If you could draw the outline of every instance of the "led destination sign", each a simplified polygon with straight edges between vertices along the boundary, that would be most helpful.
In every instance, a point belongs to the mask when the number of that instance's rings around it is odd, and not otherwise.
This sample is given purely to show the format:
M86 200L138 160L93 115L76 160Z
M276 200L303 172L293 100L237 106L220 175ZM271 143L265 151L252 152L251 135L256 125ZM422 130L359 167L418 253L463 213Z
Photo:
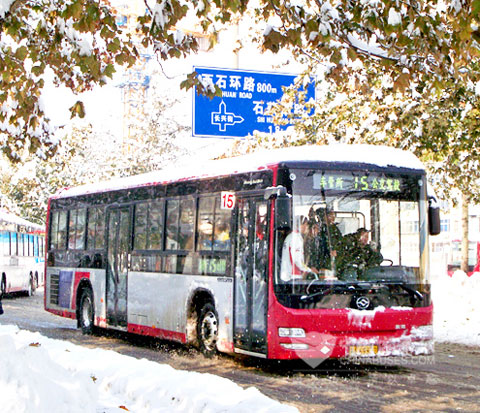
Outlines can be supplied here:
M318 189L344 191L361 191L383 192L383 193L392 192L396 193L401 192L405 184L404 179L400 177L396 178L392 178L380 173L372 173L356 175L351 173L331 172L326 172L322 173L315 173L313 176L313 188Z

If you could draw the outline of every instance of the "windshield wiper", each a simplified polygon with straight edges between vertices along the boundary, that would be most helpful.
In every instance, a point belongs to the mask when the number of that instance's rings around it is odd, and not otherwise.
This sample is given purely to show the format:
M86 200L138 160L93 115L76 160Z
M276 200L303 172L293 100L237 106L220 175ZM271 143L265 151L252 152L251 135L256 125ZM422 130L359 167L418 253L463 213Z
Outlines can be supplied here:
M381 279L383 280L375 280L374 283L377 283L382 284L386 286L396 286L402 289L411 295L415 300L422 301L424 298L423 294L421 293L416 289L410 287L401 282L390 282L392 281Z
M342 293L350 291L355 291L358 289L353 285L335 285L318 292L311 294L307 294L300 296L300 300L304 301L308 299L313 299L317 297L322 297L327 295L331 293L336 293L340 292Z
M403 284L394 284L396 285L408 292L410 295L419 301L422 301L424 297L423 296L418 290L411 288Z

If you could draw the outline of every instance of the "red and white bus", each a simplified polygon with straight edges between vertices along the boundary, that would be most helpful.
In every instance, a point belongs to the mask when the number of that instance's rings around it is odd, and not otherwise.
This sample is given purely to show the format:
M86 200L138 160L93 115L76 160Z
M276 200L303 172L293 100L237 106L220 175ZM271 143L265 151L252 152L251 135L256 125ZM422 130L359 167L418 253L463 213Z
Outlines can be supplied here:
M43 274L45 266L44 260L45 254L44 243L45 245L45 228L8 212L0 210L0 294L16 292L25 292L29 295L33 295L40 282L43 282Z
M432 308L429 279L428 236L439 231L438 210L429 207L425 171L419 160L410 153L386 147L334 145L292 148L270 151L168 171L162 171L59 191L50 199L47 224L48 248L46 271L45 309L55 314L75 319L84 332L91 332L95 326L197 344L206 354L218 351L278 359L372 356L432 353ZM334 244L332 237L334 224L346 243L359 228L368 229L372 247L381 253L383 262L370 265L359 259L342 256L342 243ZM301 219L309 218L309 247L291 250L282 258L289 233L299 233ZM326 246L313 248L328 215L333 216ZM292 271L286 276L281 262L303 259L310 271ZM314 264L321 251L329 256L329 263Z

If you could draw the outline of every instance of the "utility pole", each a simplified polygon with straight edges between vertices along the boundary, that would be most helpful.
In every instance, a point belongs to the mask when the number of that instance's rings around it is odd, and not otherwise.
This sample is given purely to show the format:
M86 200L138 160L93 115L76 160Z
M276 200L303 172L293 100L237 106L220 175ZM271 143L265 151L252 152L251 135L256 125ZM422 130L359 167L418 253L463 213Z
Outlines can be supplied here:
M461 270L468 274L469 268L469 210L468 205L469 207L468 197L463 193L462 198L461 215L462 231L461 264Z

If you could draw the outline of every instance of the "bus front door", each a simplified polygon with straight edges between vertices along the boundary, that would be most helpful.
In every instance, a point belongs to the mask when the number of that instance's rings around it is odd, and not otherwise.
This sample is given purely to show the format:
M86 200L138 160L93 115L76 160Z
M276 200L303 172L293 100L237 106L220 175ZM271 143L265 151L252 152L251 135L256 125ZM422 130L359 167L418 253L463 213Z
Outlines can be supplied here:
M107 257L106 306L107 324L110 326L123 328L127 327L127 292L128 264L130 248L129 242L130 236L130 207L122 207L120 208L113 208L108 210L108 234Z
M267 203L263 198L240 198L237 203L235 251L235 282L234 305L234 344L237 352L247 354L252 353L259 356L266 356L267 352L267 287L268 251L267 216L268 212Z

